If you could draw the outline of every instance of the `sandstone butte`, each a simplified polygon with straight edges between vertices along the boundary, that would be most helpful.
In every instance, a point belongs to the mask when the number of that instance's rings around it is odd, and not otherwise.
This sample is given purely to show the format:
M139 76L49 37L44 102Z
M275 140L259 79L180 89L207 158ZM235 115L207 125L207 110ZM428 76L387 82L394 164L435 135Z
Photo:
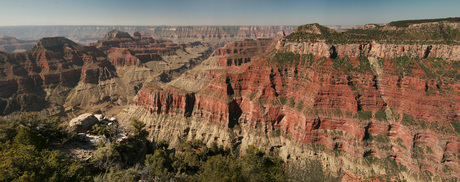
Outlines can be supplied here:
M332 42L322 36L336 33L314 24L296 30L293 34L283 37L283 32L274 38L249 39L228 44L224 47L216 50L208 57L209 49L200 49L199 54L186 63L181 63L179 67L166 67L183 75L176 76L170 71L157 70L163 61L173 64L169 56L181 56L193 48L200 47L201 43L178 44L170 41L134 36L114 30L94 46L80 46L64 38L46 38L39 41L34 48L24 53L1 53L0 108L3 115L18 111L38 111L47 107L47 114L71 114L81 108L92 106L105 102L117 102L126 108L116 116L123 122L136 115L147 124L154 139L164 137L171 142L183 139L203 139L208 143L214 141L241 150L251 144L271 152L277 153L289 164L309 158L317 160L328 174L341 177L345 181L375 180L382 176L392 180L405 180L412 181L460 178L460 93L460 45L444 43L366 41ZM96 93L87 91L98 90L97 98L87 98ZM190 70L184 72L183 66ZM304 35L311 36L303 40Z

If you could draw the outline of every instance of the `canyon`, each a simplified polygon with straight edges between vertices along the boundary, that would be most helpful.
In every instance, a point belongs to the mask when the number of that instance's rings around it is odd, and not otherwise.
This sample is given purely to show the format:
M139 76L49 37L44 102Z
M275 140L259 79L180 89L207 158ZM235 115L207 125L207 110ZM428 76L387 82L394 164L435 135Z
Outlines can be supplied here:
M157 83L173 78L177 75L202 61L210 52L209 47L198 43L187 43L179 44L166 40L158 40L150 38L132 37L126 33L114 30L94 46L82 46L64 37L43 38L36 43L32 49L22 53L1 53L0 59L1 65L1 94L0 109L2 115L7 115L17 111L39 111L46 115L66 115L79 107L94 106L89 108L98 108L97 105L111 103L103 108L126 104L133 97L144 82Z
M132 34L137 31L147 37L152 37L156 39L169 39L175 42L193 42L198 41L211 44L215 48L223 46L228 42L239 41L248 38L252 38L271 37L276 35L281 30L285 31L288 34L292 32L296 26L30 26L26 27L22 26L13 26L11 27L0 27L0 35L5 35L24 40L38 40L44 37L62 36L81 44L85 45L96 42L104 37L106 33L114 29L126 32Z
M266 39L246 40L229 44L218 50L199 66L160 88L143 87L132 101L135 106L125 110L117 116L125 120L133 116L139 116L149 124L154 138L166 138L173 144L183 140L198 138L208 142L216 142L241 150L250 144L278 154L286 161L300 161L313 158L321 162L323 168L347 181L372 179L382 177L388 180L428 181L459 177L460 167L459 109L460 105L459 62L460 51L458 45L437 44L433 45L420 44L366 43L330 44L321 40L298 42L280 37ZM310 144L311 148L305 148L304 144ZM313 35L319 32L312 28Z
M13 37L7 36L0 36L0 51L7 52L23 52L32 48L35 43L35 41L31 40L19 40Z
M225 29L214 27L165 28L130 33L116 30L112 30L101 39L89 46L83 46L63 37L44 38L39 40L32 49L22 53L0 53L0 114L5 116L24 112L37 111L47 116L59 115L65 118L73 118L82 113L91 112L116 117L122 127L128 128L132 116L145 123L151 140L167 140L171 147L177 147L181 142L200 139L209 145L214 142L230 148L237 153L243 153L248 146L252 145L279 156L286 162L287 174L300 179L311 171L308 160L318 164L324 173L348 181L378 180L439 181L460 179L460 47L457 40L433 40L429 44L424 40L381 41L345 32L340 33L317 24L309 24L293 29L287 28L284 33L274 29L256 32L254 28L243 29L236 27ZM362 27L360 31L375 29L402 31L419 27L436 29L439 24L458 28L458 23L439 22L415 24L405 28L398 28L390 24L379 27L368 25ZM229 41L222 47L212 41L196 42L197 38L203 40L233 38L240 35L239 41ZM336 42L348 35L349 42ZM173 40L156 38L158 34ZM193 40L177 43L176 39Z

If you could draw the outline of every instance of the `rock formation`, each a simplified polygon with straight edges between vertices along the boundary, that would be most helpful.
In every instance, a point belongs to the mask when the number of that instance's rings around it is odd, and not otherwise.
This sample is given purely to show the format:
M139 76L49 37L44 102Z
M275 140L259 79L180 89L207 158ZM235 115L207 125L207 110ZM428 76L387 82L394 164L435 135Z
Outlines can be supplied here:
M13 37L7 36L0 36L0 51L7 52L23 52L32 48L35 42L36 41L30 40L19 40Z
M326 156L334 159L322 159L323 166L338 165L330 170L337 174L341 171L347 174L347 179L361 179L381 175L396 179L422 180L424 173L432 174L431 180L458 178L460 173L460 144L459 129L460 87L459 82L460 64L460 51L458 45L418 43L414 45L375 42L371 43L352 43L332 44L325 40L317 39L313 41L298 42L288 38L249 40L229 44L225 47L217 50L205 63L207 67L198 67L162 88L143 87L134 99L135 109L127 109L119 118L141 114L145 121L154 126L152 130L154 137L169 136L171 141L175 141L174 135L163 133L163 127L180 131L175 135L203 139L208 142L216 141L232 146L243 143L256 145L269 151L276 149L285 160L304 158L310 155L311 149L299 149L302 153L289 153L294 147L281 136L282 142L276 142L280 133L285 133L287 138L314 146L324 146L326 151L345 151L345 156ZM206 132L194 122L200 122L200 118L232 130L220 129ZM312 25L310 31L298 31L304 33L325 36L334 32ZM169 125L170 120L161 117L162 113L179 118L188 118L179 125ZM373 171L366 171L361 161L375 160L379 162L371 165ZM203 79L206 84L199 84L198 78ZM251 138L260 131L259 138ZM200 85L195 88L189 85ZM220 135L219 132L229 132ZM350 155L355 162L350 161Z
M135 116L147 124L151 139L167 139L173 146L187 140L202 139L207 143L216 142L231 148L234 153L243 152L248 145L254 145L271 153L279 154L289 167L298 166L293 171L306 171L308 167L302 166L307 159L317 161L327 173L346 181L374 179L420 181L460 179L460 52L457 38L451 39L443 37L427 41L426 38L439 31L439 26L458 27L458 23L447 22L435 23L431 22L400 27L391 25L374 25L339 33L317 24L301 26L288 36L280 34L272 38L246 39L262 32L250 27L233 27L224 30L218 27L163 27L160 32L173 37L184 34L197 37L202 36L201 31L210 31L206 36L227 36L226 32L237 31L243 40L231 43L210 53L209 44L195 43L175 43L169 40L151 38L145 33L133 37L126 33L113 30L93 46L81 46L61 37L42 39L31 50L24 53L0 53L0 98L0 112L4 115L17 111L30 111L47 109L49 114L58 113L70 116L96 108L103 112L113 111L121 126L127 126L131 117ZM455 37L456 31L447 31L450 37ZM415 35L422 37L416 40L406 38ZM420 35L414 29L421 30L427 30Z
M17 110L30 111L39 111L46 107L54 108L58 113L63 109L59 106L54 104L57 100L61 100L63 96L67 92L80 81L87 83L95 83L112 78L115 70L105 58L103 52L93 47L83 47L65 38L59 37L54 38L45 38L37 42L35 46L30 50L23 53L4 54L0 57L1 67L1 84L2 89L0 110L3 115ZM51 103L44 101L46 100L51 101Z
M198 42L177 44L167 40L157 40L150 38L132 37L126 33L115 30L108 33L105 38L99 41L97 46L83 46L63 37L44 38L38 41L31 50L21 53L0 53L0 98L0 115L6 115L18 111L40 111L47 115L66 115L82 109L99 105L103 108L112 106L104 105L104 103L111 103L117 105L128 103L145 82L153 82L157 83L166 82L179 75L186 70L198 64L210 54L209 47Z
M69 127L80 132L85 132L91 129L92 126L96 124L100 120L92 114L90 113L86 113L72 119L69 123Z
M152 37L156 39L169 39L175 42L194 42L198 41L209 44L216 48L220 47L229 42L240 41L247 38L268 38L276 35L279 30L283 30L287 34L291 33L294 30L295 26L28 26L26 27L0 27L0 35L6 35L13 36L20 39L27 40L38 40L44 37L57 36L55 35L66 37L78 43L85 45L92 43L104 38L107 33L115 29L132 34L138 32L145 37ZM132 36L137 37L137 35Z

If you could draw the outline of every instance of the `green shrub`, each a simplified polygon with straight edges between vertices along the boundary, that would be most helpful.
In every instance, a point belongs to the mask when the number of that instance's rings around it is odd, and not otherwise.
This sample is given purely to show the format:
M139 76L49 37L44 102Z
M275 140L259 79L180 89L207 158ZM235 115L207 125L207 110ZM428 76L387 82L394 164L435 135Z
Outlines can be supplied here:
M329 171L331 171L327 168L324 168L322 165L320 160L312 159L308 159L308 158L303 161L299 160L295 162L291 162L286 164L287 166L286 173L287 173L286 177L288 178L287 181L298 181L319 182L328 181L332 182L337 181L341 181L342 175L340 171L337 177L333 177Z
M143 168L139 165L126 169L123 169L118 167L114 167L110 168L109 172L100 174L95 177L94 178L94 182L107 182L111 181L128 182L133 182L140 181L142 173L144 173L144 172Z
M79 164L71 161L60 156L58 150L51 151L47 149L38 150L34 145L24 144L27 142L21 142L13 145L7 143L5 144L0 144L0 170L0 181L78 181L87 181L90 179L86 174L85 168ZM20 140L24 137L21 137L17 139ZM31 140L25 139L24 141L29 141Z
M372 111L368 111L360 110L362 111L358 111L358 115L359 119L364 120L368 120L372 119Z
M36 131L34 131L27 127L20 127L18 131L16 136L14 137L14 141L12 141L16 144L27 145L31 145L37 148L38 149L43 149L48 148L48 143L45 138L42 137L40 133L39 135Z
M167 150L169 146L169 143L165 140L158 140L156 143L156 148L158 149Z
M278 137L281 136L282 130L280 129L276 129L278 130L275 130L273 135L274 137Z
M286 97L282 96L280 96L279 99L282 105L285 105L287 100Z
M334 64L333 63L332 67L337 70L341 70L348 74L353 71L353 66L348 58L349 57L340 58L338 57L332 60Z
M406 126L416 125L415 121L412 115L410 115L403 113L402 124Z
M210 157L203 166L203 170L201 177L201 181L222 181L226 182L235 181L244 181L244 179L242 175L242 171L241 166L237 160L237 159L231 156L227 156L218 155Z
M168 178L170 172L172 172L172 165L171 167L172 162L170 158L164 150L157 150L152 154L148 154L146 157L145 164L150 173L165 179Z
M407 149L405 145L404 144L402 139L398 137L397 140L398 145L405 149Z
M277 53L270 61L273 63L279 63L281 65L287 65L294 64L298 64L300 60L300 54L297 54L290 52L286 53Z
M288 103L287 103L289 107L294 108L295 106L295 102L293 98L289 98L288 101Z
M244 178L248 181L285 181L284 171L282 159L278 157L266 155L264 151L258 149L251 145L246 149L246 154L243 158L242 165L242 174Z
M428 23L433 22L445 21L452 22L460 22L460 18L443 18L439 19L426 19L412 20L408 20L394 21L389 23L389 25L399 27L407 27L412 24Z
M18 128L20 124L17 122L8 120L4 120L0 119L0 142L5 142L9 140L13 140L17 133L17 128Z
M304 107L304 103L305 102L301 101L296 105L296 109L299 111L302 111Z
M116 149L116 145L114 144L110 144L106 145L100 144L98 148L93 154L89 161L93 166L101 170L101 171L114 167L120 162L121 158L120 154Z
M432 149L430 148L432 147L426 146L426 150L428 153L433 154L434 153Z
M460 123L455 121L452 121L450 122L451 124L454 128L456 132L460 133Z
M360 56L362 57L359 57L360 64L359 65L356 69L357 72L362 73L366 73L372 71L368 58L364 56Z
M386 115L385 109L384 109L377 111L375 114L375 118L380 121L385 121L387 120Z
M91 133L95 135L107 135L109 133L108 129L108 125L106 124L97 124L93 125L93 126L91 130Z
M423 154L425 152L423 148L419 146L414 146L414 151L419 154Z
M134 130L134 137L141 140L145 140L149 133L146 131L144 127L147 125L141 121L139 121L136 117L132 117L131 120L130 125L133 126Z
M389 137L387 136L381 135L377 135L373 138L375 138L375 141L382 143L389 143L390 141Z

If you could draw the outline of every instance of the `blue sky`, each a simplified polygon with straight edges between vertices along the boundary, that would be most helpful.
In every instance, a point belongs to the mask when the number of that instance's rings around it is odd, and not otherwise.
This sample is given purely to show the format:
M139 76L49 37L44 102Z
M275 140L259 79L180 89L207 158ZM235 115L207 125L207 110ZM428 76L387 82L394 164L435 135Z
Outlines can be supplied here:
M396 20L453 17L460 17L460 0L454 0L329 0L0 0L0 26L29 25L297 25L311 23L319 23L325 25L351 25L371 23L386 23Z

